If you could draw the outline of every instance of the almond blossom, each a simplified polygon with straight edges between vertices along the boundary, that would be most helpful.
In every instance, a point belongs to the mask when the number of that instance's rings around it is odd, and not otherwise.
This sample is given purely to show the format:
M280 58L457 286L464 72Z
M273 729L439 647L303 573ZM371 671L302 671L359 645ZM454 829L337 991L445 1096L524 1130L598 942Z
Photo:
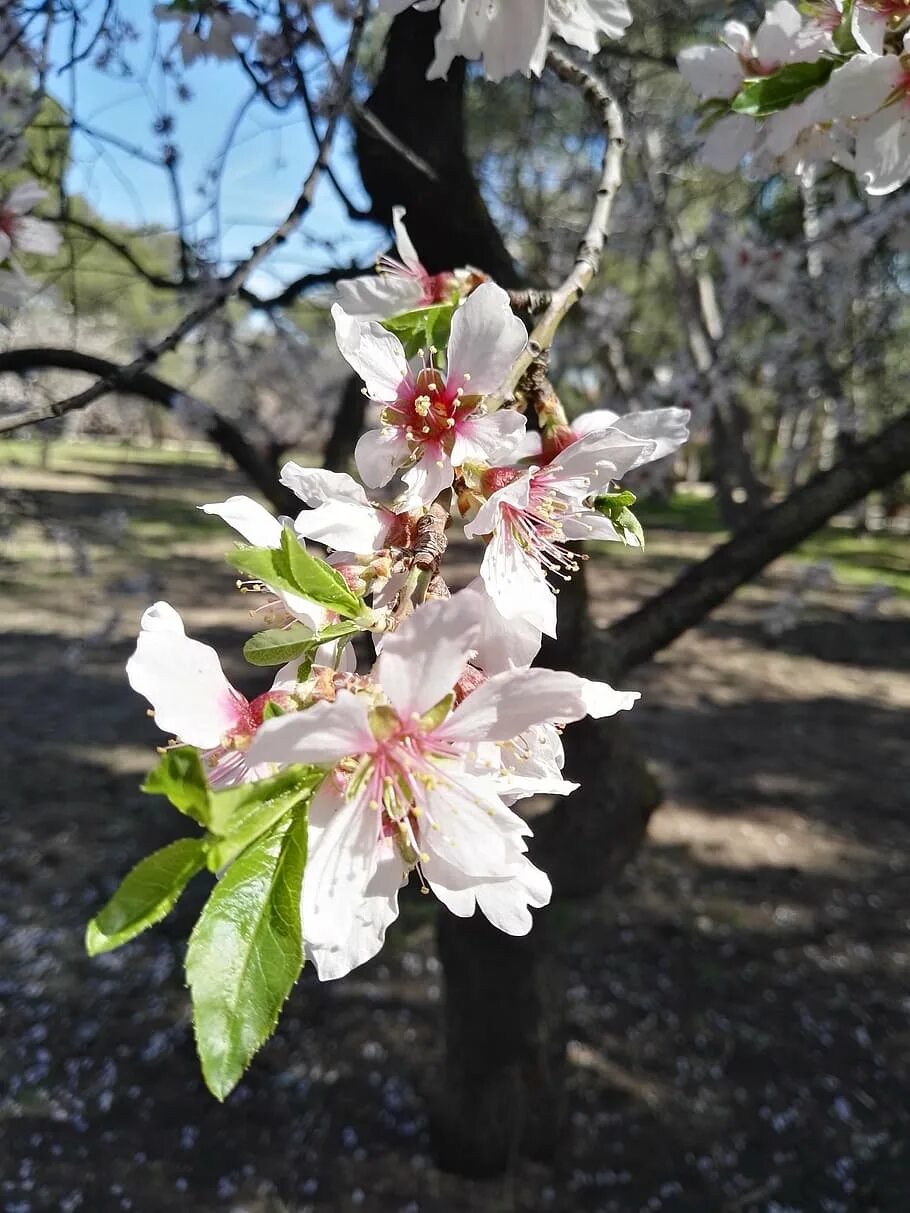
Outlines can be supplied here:
M543 70L550 38L554 34L591 54L598 52L601 34L616 39L621 38L633 19L625 0L442 0L440 12L440 30L435 43L435 57L427 72L428 79L445 77L455 56L481 60L488 80L498 81L515 72L538 75ZM387 12L396 14L411 6L416 0L380 0L380 7ZM424 9L440 7L440 0L422 0L415 6Z
M525 418L514 411L504 410L488 415L483 412L482 396L497 390L528 340L524 325L512 312L507 293L493 283L482 283L453 314L445 372L434 365L434 351L428 351L421 365L412 367L398 338L375 322L358 321L336 304L332 307L338 345L343 356L365 382L367 395L382 405L382 429L369 431L360 438L354 454L359 473L368 486L386 485L400 469L406 468L402 477L407 487L400 508L406 511L431 502L453 483L454 468L467 461L489 462L501 457L524 434Z
M481 475L481 489L488 495L475 517L465 525L465 536L491 536L481 564L481 576L497 608L507 620L522 619L550 636L556 636L556 602L547 578L548 571L567 580L578 567L578 557L567 545L585 539L619 540L614 524L592 507L590 500L632 469L669 453L685 439L687 411L667 409L628 415L620 419L623 427L595 428L562 447L551 462L524 470L513 467L493 467Z
M817 52L801 44L798 37L803 27L803 21L797 8L787 0L780 0L768 10L754 36L747 26L737 20L724 23L721 46L698 45L683 49L676 59L682 76L698 95L704 98L732 98L740 89L745 79L770 74L784 63L817 57Z
M182 742L200 748L210 784L217 788L267 775L267 769L248 764L246 752L269 704L285 709L297 705L291 693L296 683L296 664L279 669L271 689L250 701L225 678L216 650L187 636L179 613L166 602L160 601L143 612L137 646L126 667L129 685L151 703L156 725Z
M903 55L857 54L833 73L825 89L826 102L833 117L858 120L855 125L855 174L868 193L875 196L892 193L910 178L910 32L903 38Z
M339 301L347 314L365 320L379 320L415 309L449 301L458 291L458 278L454 272L430 274L421 262L404 224L405 208L397 205L391 214L399 259L386 256L380 258L377 267L379 273L341 280L338 284Z
M319 763L331 768L309 809L309 848L301 909L307 952L323 980L341 977L376 953L397 913L397 892L413 869L453 914L470 917L478 906L493 925L512 935L526 934L532 924L530 909L550 901L550 880L526 858L530 827L508 808L497 791L498 767L482 760L479 745L509 744L538 725L575 720L585 715L606 716L630 708L638 696L568 674L541 669L508 671L489 679L453 710L454 689L476 641L477 621L472 598L456 597L423 605L387 638L367 689L358 695L342 689L333 700L265 722L258 732L248 758L258 764Z
M61 235L49 222L37 219L29 214L34 207L48 196L46 191L33 181L26 181L12 189L0 206L0 263L13 253L28 253L51 255L56 253L61 243Z
M863 51L878 55L883 53L885 36L889 29L900 29L910 18L910 0L855 0L851 14L851 31L856 42Z

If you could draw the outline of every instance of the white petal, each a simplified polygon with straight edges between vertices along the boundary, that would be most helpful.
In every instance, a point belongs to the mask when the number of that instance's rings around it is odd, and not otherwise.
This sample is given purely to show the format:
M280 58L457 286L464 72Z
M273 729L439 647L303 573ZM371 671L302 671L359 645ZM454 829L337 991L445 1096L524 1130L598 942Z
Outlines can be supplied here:
M487 590L500 612L508 619L521 619L548 635L555 636L557 623L556 599L538 562L512 537L508 527L499 525L488 545L481 564L481 574Z
M55 255L62 243L62 237L58 230L50 223L30 217L24 217L16 221L14 232L14 243L17 249L22 252L44 255Z
M4 261L9 254L12 248L12 241L9 235L4 231L0 231L0 264ZM5 275L5 277L12 277L12 275Z
M571 430L576 437L582 437L592 432L603 431L610 428L620 420L620 415L610 410L602 409L583 413L572 421Z
M541 644L541 631L532 623L522 618L507 619L499 610L487 591L482 579L477 577L462 594L475 593L480 607L480 626L475 642L476 659L481 669L490 676L504 670L529 666L539 651Z
M386 693L401 718L406 720L414 714L421 715L451 691L464 670L469 654L474 647L479 624L479 609L476 596L457 594L448 600L432 601L418 607L396 631L386 636L374 676Z
M529 907L539 908L549 904L552 894L551 882L545 873L533 865L529 860L525 860L517 874L508 880L482 882L476 886L476 898L481 911L493 925L507 934L514 936L525 936L531 929L533 922Z
M496 5L465 3L461 0L444 0L440 17L440 30L435 43L436 56L427 73L429 80L444 75L456 54L471 59L483 59L485 73L488 79L497 81L517 71L529 74L546 24L546 0L499 0Z
M400 512L409 512L417 509L421 506L431 504L437 496L452 484L454 473L450 457L438 448L439 447L424 447L424 454L416 464L403 474L402 478L407 488L395 507Z
M615 419L615 430L628 437L653 446L645 446L631 464L625 467L625 472L665 457L680 447L688 438L689 409L661 408L629 413ZM588 423L584 428L582 436L599 432L596 427ZM588 420L586 414L573 424L573 431L579 433L579 422Z
M281 524L263 505L248 497L241 495L236 495L223 502L203 505L198 508L207 514L219 517L246 539L251 544L258 547L276 548L280 546L282 529Z
M394 206L392 213L392 223L396 241L396 247L402 262L415 274L420 275L425 272L404 223L406 208L402 206Z
M366 887L364 898L355 913L347 937L341 938L337 920L335 937L330 944L308 941L304 927L306 954L315 966L320 980L332 980L342 977L377 954L384 942L387 929L398 916L398 893L407 876L403 863L391 848L381 848L379 861Z
M230 684L223 673L217 653L209 646L185 636L179 615L166 603L159 603L144 615L136 649L125 666L130 686L150 702L159 728L186 743L205 749L214 748L239 721L247 702Z
M421 847L430 857L423 869L428 879L434 879L434 864L440 859L459 871L475 876L503 876L511 874L521 859L521 851L515 842L521 821L497 796L492 779L473 776L448 766L449 779L443 772L427 787L419 839ZM515 830L501 828L498 818L515 820Z
M364 381L369 395L375 400L382 402L394 401L403 382L407 377L409 368L403 347L397 337L375 322L359 320L349 315L337 303L332 306L331 313L335 323L336 340L341 354Z
M559 469L567 477L585 476L591 479L591 491L601 491L609 481L620 479L631 469L656 458L657 443L655 439L626 433L620 426L622 421L610 430L589 433L563 450L552 464L554 470Z
M575 0L574 4L554 5L550 7L550 16L553 28L559 36L591 54L596 53L599 48L599 33L614 39L620 39L631 23L632 16L625 0Z
M617 692L604 683L591 682L568 672L536 669L509 671L496 675L470 694L440 728L440 734L452 740L482 740L505 741L517 736L536 724L571 722L589 714L598 718L631 708L638 697L638 692Z
M742 114L731 114L722 118L711 127L700 153L702 162L720 172L731 172L737 168L742 158L753 146L757 133L757 125L754 119Z
M866 116L878 110L893 90L900 75L900 62L896 58L866 54L856 55L845 64L833 72L824 91L825 104L831 116L841 118L850 118Z
M340 304L348 315L359 319L376 321L415 309L420 305L423 293L419 282L413 278L389 273L381 273L342 280L337 285Z
M464 531L466 536L470 538L493 533L502 525L502 506L511 506L517 509L526 509L529 503L532 472L527 471L500 489L496 490L482 505L473 519L465 524Z
M754 37L754 51L761 64L766 67L772 67L784 62L790 57L795 47L795 40L802 27L802 19L797 9L787 0L778 0L767 12Z
M301 512L294 525L298 535L316 540L338 550L367 553L378 548L388 528L389 514L371 506L361 485L349 475L316 468L306 468L292 462L282 468L279 481L314 509Z
M0 208L13 214L18 215L26 214L42 201L48 197L48 193L35 180L28 180L14 187Z
M876 196L889 194L905 183L910 177L910 113L902 103L894 103L858 125L856 144L856 173L870 195Z
M858 1L853 8L851 20L851 31L855 40L862 50L875 55L883 55L884 38L887 27L887 18L884 14Z
M360 437L355 448L355 463L362 478L367 485L377 487L387 484L408 458L410 453L406 437L399 431L369 430Z
M252 764L266 762L286 765L298 762L332 766L345 757L371 752L375 745L369 726L366 705L349 691L341 690L334 701L320 701L309 708L265 721L257 733L248 753L248 761Z
M501 386L508 372L527 343L527 333L521 320L512 312L507 292L494 283L486 282L477 287L453 315L447 355L447 382L456 387L464 385L466 393L485 394L493 392Z
M301 904L301 922L308 957L313 960L322 980L338 978L376 952L382 942L382 917L390 920L388 903L385 917L380 913L370 928L373 915L365 913L369 887L378 869L380 856L388 853L381 837L379 814L367 806L366 794L347 802L328 779L313 798L309 811L308 849Z
M744 78L744 72L739 58L732 50L722 46L700 46L687 47L678 54L677 61L680 73L693 90L702 98L731 98L738 92Z
M458 426L451 454L452 463L457 466L467 462L484 462L496 466L512 462L516 459L526 431L526 418L515 410L503 408L492 414L477 414L461 422Z

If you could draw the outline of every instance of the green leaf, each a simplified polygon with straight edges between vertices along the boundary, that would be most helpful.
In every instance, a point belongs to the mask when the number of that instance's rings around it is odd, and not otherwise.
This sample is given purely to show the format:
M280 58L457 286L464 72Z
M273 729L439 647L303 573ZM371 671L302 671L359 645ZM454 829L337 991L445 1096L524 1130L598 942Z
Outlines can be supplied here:
M140 789L146 793L164 795L178 810L204 826L209 826L209 791L199 751L192 746L180 746L165 750L157 766L150 772Z
M218 871L236 859L245 849L293 808L309 797L325 776L325 768L299 764L285 768L275 776L211 793L211 837L206 841L207 865L213 871Z
M184 838L174 842L144 859L130 871L108 903L87 925L85 940L86 951L92 956L117 948L164 918L174 906L190 879L205 867L205 849L201 839Z
M803 100L815 89L826 83L838 61L832 58L824 58L811 62L802 62L787 64L768 76L746 81L732 102L732 111L755 117L766 117Z
M208 899L190 939L185 969L193 1000L196 1041L206 1085L215 1097L222 1101L235 1086L255 1053L273 1031L282 1007L303 965L300 900L307 849L307 821L305 808L286 816L233 863Z
M312 630L299 622L282 629L271 629L255 634L246 641L243 647L243 652L247 661L256 666L282 665L306 653L314 648Z
M291 576L302 595L326 608L348 617L355 617L364 613L364 603L348 587L343 577L332 566L308 553L290 529L285 527L282 533L282 550Z
M309 554L289 528L285 527L282 532L281 547L276 549L266 548L241 547L228 554L228 561L235 567L275 589L299 595L319 605L348 617L365 617L366 609L362 600L352 593L341 575L327 563Z
M627 546L634 546L644 549L645 543L643 528L629 507L637 501L635 495L626 489L618 492L598 496L593 503L595 509L610 520L618 532L621 539Z
M445 348L448 342L452 318L456 304L455 300L426 308L416 309L381 321L384 327L399 337L409 358L414 357L420 348L427 349L432 346L440 350Z

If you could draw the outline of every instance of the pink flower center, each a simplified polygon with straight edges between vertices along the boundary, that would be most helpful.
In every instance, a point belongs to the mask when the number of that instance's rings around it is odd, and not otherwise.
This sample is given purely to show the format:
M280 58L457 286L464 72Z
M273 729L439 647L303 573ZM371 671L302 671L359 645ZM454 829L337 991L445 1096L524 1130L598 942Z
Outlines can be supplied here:
M432 365L422 367L416 376L405 381L400 389L398 399L383 410L382 419L385 424L405 431L408 438L416 444L450 447L459 423L471 415L476 405L475 397L466 397L463 386L457 386Z
M17 223L19 216L11 211L4 210L0 210L0 232L7 236L12 241L14 240Z

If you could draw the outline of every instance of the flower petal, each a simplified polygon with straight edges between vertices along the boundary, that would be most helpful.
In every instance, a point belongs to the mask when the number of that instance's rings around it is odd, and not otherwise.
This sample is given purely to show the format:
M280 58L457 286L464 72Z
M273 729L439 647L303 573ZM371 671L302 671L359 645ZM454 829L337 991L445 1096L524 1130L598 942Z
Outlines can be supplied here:
M341 354L362 379L371 398L383 402L395 401L403 381L407 378L409 369L404 350L399 339L376 322L359 320L348 315L338 303L332 306L331 313L335 323L336 340Z
M479 621L479 610L476 595L455 594L451 599L425 603L408 616L397 630L384 638L382 652L374 672L374 678L382 687L401 718L405 720L415 714L420 716L450 692L461 675L476 641Z
M397 250L403 264L415 275L422 276L425 272L416 250L404 224L404 218L406 214L406 208L399 205L392 208L392 224L395 237ZM418 291L418 303L422 292Z
M527 344L527 334L524 324L512 311L507 292L494 283L486 282L477 287L453 315L447 355L447 383L455 387L465 385L465 391L474 394L490 394L501 386L509 370Z
M247 704L246 700L226 679L214 648L186 636L179 614L167 603L159 602L145 612L142 619L136 649L127 663L126 670L130 686L152 704L156 725L186 743L205 749L214 748L238 722Z
M506 671L496 675L470 694L440 727L440 735L450 740L482 740L505 741L517 736L537 724L570 722L588 715L599 718L630 708L639 697L638 692L618 692L605 683L593 682L567 672L536 669Z
M458 423L450 460L456 466L469 462L486 462L492 466L503 465L516 459L526 432L526 417L512 409L503 408L492 414L478 413Z
M219 517L246 539L251 544L258 547L276 548L280 546L282 528L280 523L264 506L252 499L243 495L235 495L223 502L207 504L198 507L202 512Z
M366 484L375 487L383 486L388 483L408 458L410 453L406 437L399 431L369 430L360 437L355 448L354 459L359 473Z
M252 764L266 762L287 765L294 763L310 763L322 765L333 765L345 757L371 752L375 745L369 726L365 702L346 690L341 690L334 701L321 701L309 708L265 721L258 731L248 753L248 761Z
M414 278L388 273L380 273L341 280L337 286L340 304L348 315L359 319L376 321L415 309L420 305L423 294L420 284Z
M401 513L417 510L420 506L431 504L439 494L451 486L454 476L454 472L451 459L440 447L427 445L423 449L423 454L417 463L401 476L407 488L396 503L396 511Z
M682 76L700 98L731 98L738 92L744 78L744 71L739 57L727 47L700 45L684 48L677 57L677 65Z

